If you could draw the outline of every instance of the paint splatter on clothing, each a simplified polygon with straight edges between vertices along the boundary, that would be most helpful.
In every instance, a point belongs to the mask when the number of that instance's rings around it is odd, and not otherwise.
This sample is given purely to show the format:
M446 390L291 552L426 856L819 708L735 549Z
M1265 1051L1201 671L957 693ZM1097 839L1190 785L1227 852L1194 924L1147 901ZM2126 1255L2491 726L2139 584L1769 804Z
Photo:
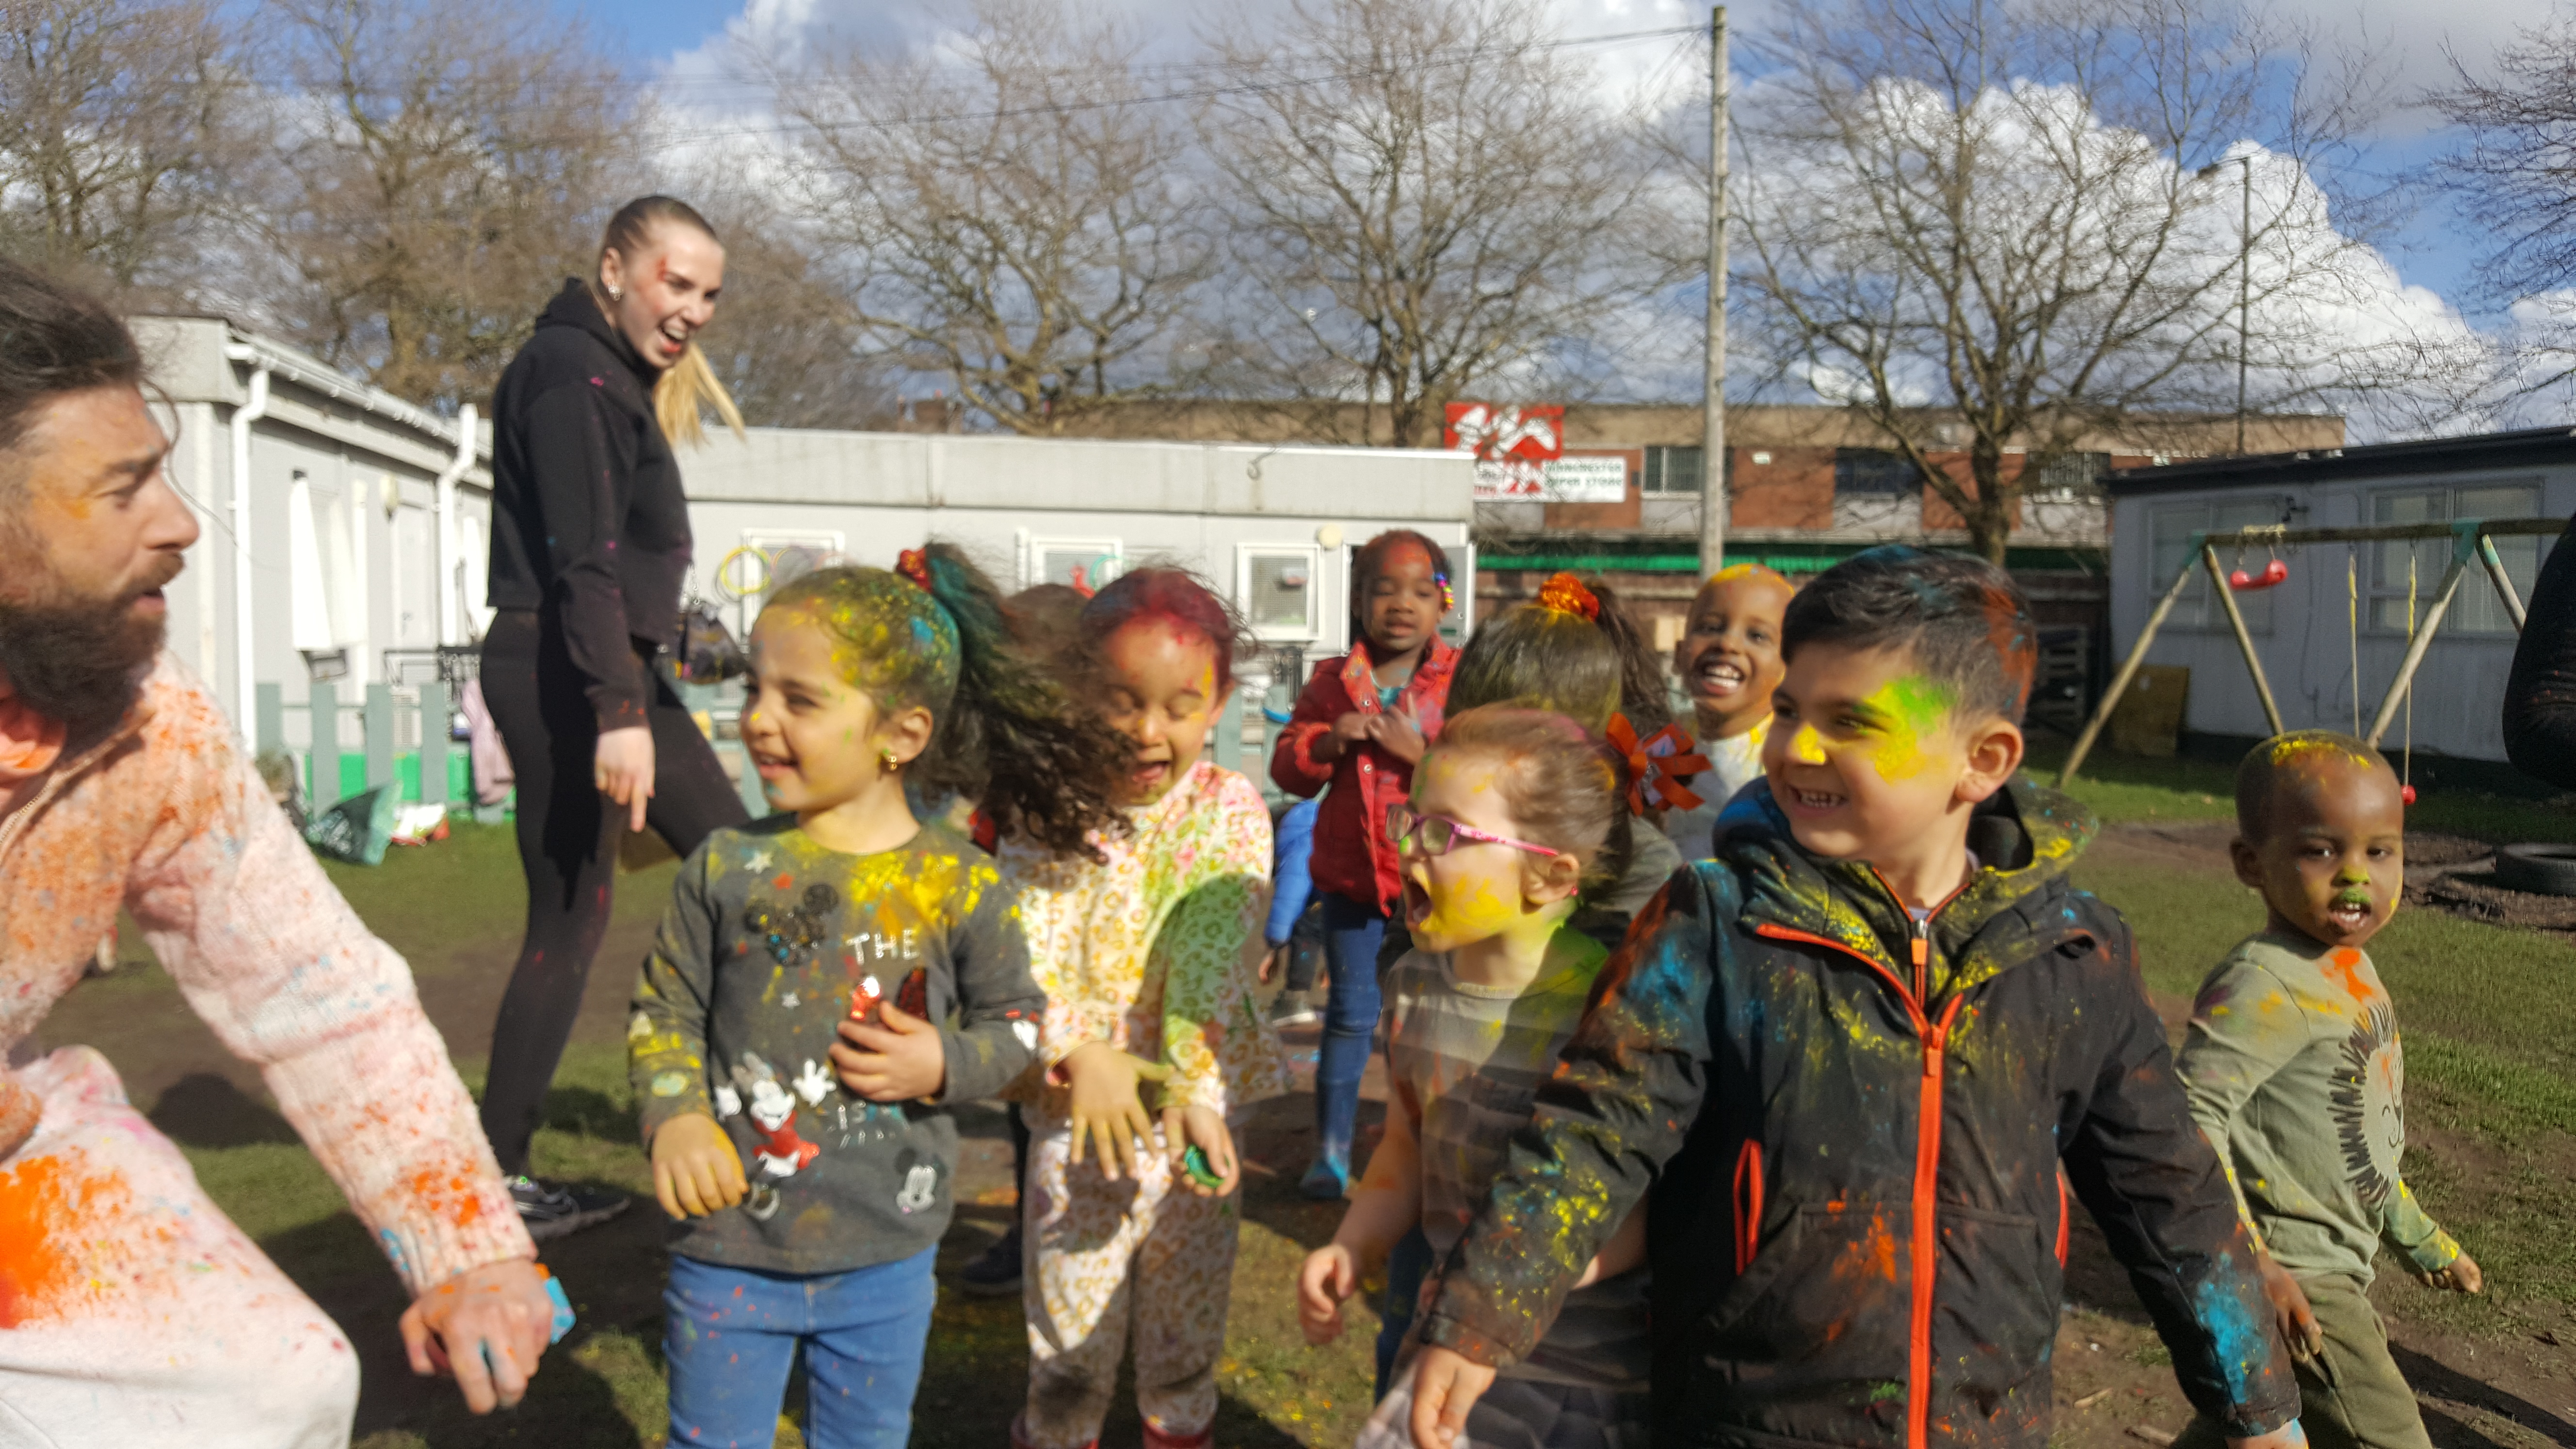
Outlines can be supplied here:
M703 1261L773 1273L830 1274L906 1258L936 1244L950 1222L957 1133L945 1103L990 1097L1025 1070L1035 1053L1043 1000L1032 981L1015 905L990 858L942 824L925 824L903 847L861 856L825 848L783 816L712 834L686 864L638 985L629 1032L630 1073L646 1134L685 1112L714 1117L734 1140L753 1190L743 1204L678 1226L672 1251ZM877 1104L839 1082L828 1054L859 992L939 1024L948 1074L938 1100Z
M1035 1116L1023 1213L1030 1268L1022 1283L1031 1355L1028 1398L1013 1437L1028 1449L1081 1449L1098 1441L1129 1339L1133 1338L1137 1403L1151 1445L1191 1440L1210 1429L1219 1403L1214 1371L1222 1352L1239 1229L1236 1198L1200 1198L1177 1180L1166 1152L1148 1152L1135 1178L1109 1181L1091 1161L1072 1166L1068 1121L1042 1112Z
M2093 1213L2169 1347L2183 1391L2235 1435L2263 1434L2295 1418L2299 1403L2219 1161L2192 1119L2162 1029L2139 984L2133 939L2117 913L2065 880L2094 823L2074 802L2018 779L1969 824L1985 867L1921 931L1866 863L1807 855L1761 784L1721 816L1715 857L1677 876L1633 926L1467 1236L1447 1262L1424 1336L1487 1365L1526 1357L1584 1268L1650 1188L1657 1443L2044 1446L2052 1422L2049 1364L2062 1298L2063 1180Z
M145 683L139 703L104 740L71 740L62 759L0 816L0 1049L32 1033L128 909L167 972L229 1051L261 1068L270 1093L414 1293L491 1262L535 1256L441 1038L421 1009L406 963L358 921L271 797L226 718L189 671L165 654ZM183 1162L171 1152L172 1182L133 1182L136 1203L152 1205L137 1233L194 1231L170 1216L198 1198ZM82 1176L75 1144L63 1170Z
M1382 917L1392 915L1403 890L1394 848L1385 831L1386 807L1407 797L1412 768L1371 739L1348 747L1332 761L1318 761L1313 749L1344 713L1382 711L1369 644L1362 638L1348 654L1318 662L1273 747L1270 776L1285 793L1298 798L1323 797L1310 868L1316 889L1362 904ZM1427 643L1411 677L1403 685L1393 711L1411 716L1427 740L1438 736L1459 651L1437 638Z
M1169 1101L1224 1112L1286 1091L1290 1080L1278 1039L1253 1002L1252 985L1264 948L1263 925L1269 894L1271 836L1268 812L1249 779L1202 759L1157 802L1126 812L1133 830L1122 839L1094 838L1107 862L1051 856L1022 841L1004 841L999 856L1004 877L1016 893L1035 980L1047 999L1042 1059L1050 1071L1086 1042L1102 1042L1176 1068L1165 1089ZM1065 1114L1066 1088L1043 1089L1055 1115Z
M2403 1057L2391 999L2367 954L2355 948L2327 948L2300 937L2266 933L2240 943L2201 986L2178 1065L2196 1118L2228 1166L2244 1219L2283 1267L2299 1278L2336 1274L2371 1281L2376 1248L2383 1241L2421 1271L2438 1273L2458 1257L2458 1245L2422 1210L2400 1174L2404 1146Z
M1538 1087L1554 1070L1560 1051L1577 1027L1608 951L1578 930L1560 929L1536 978L1521 989L1485 987L1456 978L1448 955L1412 951L1392 968L1382 986L1389 999L1386 1033L1390 1110L1406 1113L1419 1144L1421 1225L1436 1257L1449 1254L1466 1232L1504 1160L1512 1135L1528 1124ZM1595 1388L1642 1389L1649 1370L1646 1272L1639 1269L1570 1293L1565 1306L1528 1357L1504 1369L1506 1376Z

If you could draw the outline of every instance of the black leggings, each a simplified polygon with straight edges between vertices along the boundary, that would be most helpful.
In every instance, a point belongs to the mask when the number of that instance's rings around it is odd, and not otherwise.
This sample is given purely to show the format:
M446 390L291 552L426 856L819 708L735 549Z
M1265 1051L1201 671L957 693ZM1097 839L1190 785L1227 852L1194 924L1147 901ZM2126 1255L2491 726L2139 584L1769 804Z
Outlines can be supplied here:
M590 967L610 917L619 843L628 817L593 785L597 726L581 677L572 666L561 631L545 611L502 610L484 640L480 676L484 699L507 749L516 779L516 837L529 889L525 938L495 1024L481 1120L504 1174L526 1174L529 1149L554 1072L578 1015ZM655 749L655 785L647 822L684 858L716 828L745 823L748 813L708 743L666 679L639 654L637 664L657 677L647 714Z

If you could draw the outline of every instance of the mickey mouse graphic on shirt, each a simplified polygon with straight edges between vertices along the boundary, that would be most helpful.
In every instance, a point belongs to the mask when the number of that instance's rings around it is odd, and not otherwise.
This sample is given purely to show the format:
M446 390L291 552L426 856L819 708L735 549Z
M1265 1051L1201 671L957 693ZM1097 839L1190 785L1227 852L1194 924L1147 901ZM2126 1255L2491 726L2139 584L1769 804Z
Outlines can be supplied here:
M794 1129L796 1098L781 1081L775 1070L755 1053L745 1052L731 1074L738 1089L747 1100L748 1112L760 1143L753 1154L765 1177L789 1178L821 1155L821 1147L802 1139Z

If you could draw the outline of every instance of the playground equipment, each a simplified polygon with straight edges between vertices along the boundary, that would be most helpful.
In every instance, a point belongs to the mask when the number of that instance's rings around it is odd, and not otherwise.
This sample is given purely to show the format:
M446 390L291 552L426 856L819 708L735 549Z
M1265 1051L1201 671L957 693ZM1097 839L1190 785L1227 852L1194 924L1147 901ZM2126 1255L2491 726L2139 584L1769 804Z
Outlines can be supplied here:
M2473 560L2482 567L2497 592L2517 633L2525 626L2525 607L2490 539L2495 537L2558 536L2568 527L2561 519L2471 519L2439 523L2300 528L2274 524L2190 535L2184 564L2160 598L2070 753L2057 782L2061 788L2072 781L2145 660L2157 634L2197 572L2205 572L2246 663L2271 734L2284 733L2282 717L2235 596L2240 590L2274 586L2288 577L2276 550L2311 544L2351 544L2450 539L2451 557L2418 628L2411 559L2407 646L2391 689L2382 699L2363 738L2375 749L2411 698L2411 683ZM2233 578L2221 565L2218 548L2231 542L2238 551L2259 545L2276 552L2260 577L2236 568ZM2360 692L2357 570L2348 558L2356 727Z

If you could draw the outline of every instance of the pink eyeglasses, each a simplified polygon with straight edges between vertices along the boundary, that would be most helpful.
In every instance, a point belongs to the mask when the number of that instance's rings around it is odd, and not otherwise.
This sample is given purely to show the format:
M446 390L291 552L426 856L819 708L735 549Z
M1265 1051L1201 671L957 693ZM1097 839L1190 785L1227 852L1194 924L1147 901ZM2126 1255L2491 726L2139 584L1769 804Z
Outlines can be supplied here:
M1461 841L1496 844L1545 857L1553 857L1564 853L1555 849L1482 831L1447 818L1415 811L1407 802L1391 802L1387 811L1387 822L1390 839L1401 849L1410 843L1418 846L1425 856L1443 856Z

